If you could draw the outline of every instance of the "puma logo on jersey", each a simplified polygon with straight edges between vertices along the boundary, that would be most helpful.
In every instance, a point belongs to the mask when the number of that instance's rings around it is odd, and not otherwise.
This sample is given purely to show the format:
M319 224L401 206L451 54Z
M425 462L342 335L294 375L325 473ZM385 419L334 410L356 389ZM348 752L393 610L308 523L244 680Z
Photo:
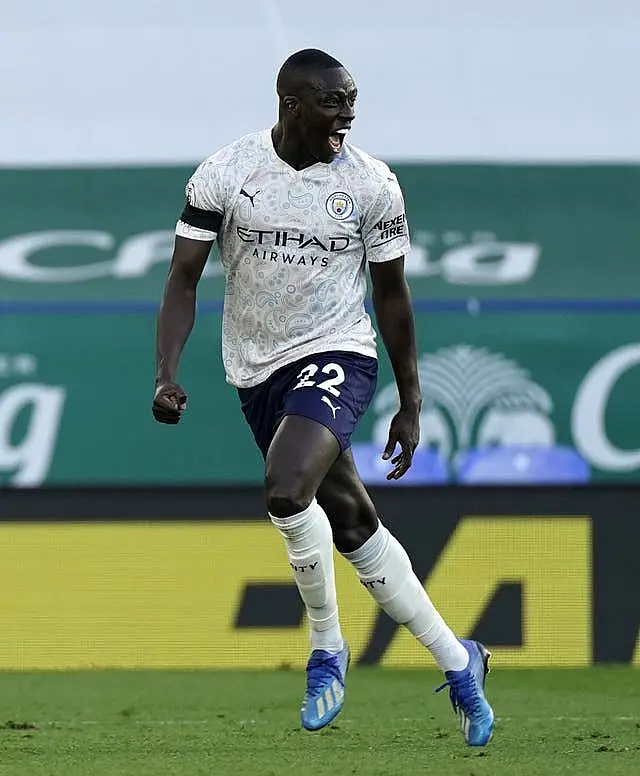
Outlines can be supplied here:
M247 198L250 202L252 207L255 207L255 203L254 200L257 195L261 192L261 190L257 190L253 195L251 195L242 188L241 187L240 194L241 195Z
M326 404L328 405L332 412L334 420L336 418L336 414L339 409L342 407L338 406L334 406L331 402L329 398L327 396L323 395L322 397L322 401Z

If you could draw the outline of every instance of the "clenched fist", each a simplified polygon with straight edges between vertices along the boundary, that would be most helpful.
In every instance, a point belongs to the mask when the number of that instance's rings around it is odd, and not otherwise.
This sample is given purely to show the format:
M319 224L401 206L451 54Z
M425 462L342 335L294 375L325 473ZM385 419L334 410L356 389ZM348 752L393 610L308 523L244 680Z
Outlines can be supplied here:
M187 404L187 394L181 386L173 382L163 382L157 386L154 397L152 407L152 411L155 419L159 422L169 424L178 424L182 413L186 408Z

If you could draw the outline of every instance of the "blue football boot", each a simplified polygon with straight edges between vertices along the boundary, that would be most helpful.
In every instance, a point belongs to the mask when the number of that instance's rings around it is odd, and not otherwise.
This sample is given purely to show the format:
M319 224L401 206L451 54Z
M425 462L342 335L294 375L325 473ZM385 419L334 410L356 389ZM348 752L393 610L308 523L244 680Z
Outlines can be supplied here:
M491 653L484 645L476 641L460 639L460 643L465 647L469 654L469 664L463 671L445 671L447 681L436 690L436 693L449 686L450 699L454 712L459 716L460 726L466 743L470 746L485 746L492 737L494 721L494 713L484 694L485 679L489 669L488 663Z
M312 651L306 667L307 681L306 689L301 710L301 721L304 728L310 731L315 731L324 727L334 719L341 710L344 702L345 679L350 660L349 648L346 641L343 648L339 653L334 654L318 649Z

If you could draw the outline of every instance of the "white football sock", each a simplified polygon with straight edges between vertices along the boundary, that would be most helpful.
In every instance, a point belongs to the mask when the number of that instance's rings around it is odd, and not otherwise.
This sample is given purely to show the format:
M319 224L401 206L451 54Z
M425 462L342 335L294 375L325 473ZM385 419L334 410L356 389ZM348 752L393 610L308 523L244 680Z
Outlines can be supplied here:
M310 641L312 649L321 649L334 653L340 652L344 645L339 623L334 569L332 528L322 507L314 499L307 509L290 517L278 518L270 514L270 519L284 538L288 557L293 570L297 586L306 608L310 627Z
M385 612L398 623L406 626L419 642L429 650L442 670L463 670L469 663L469 654L438 613L414 572L409 558L405 550L380 522L378 529L362 546L353 552L343 553L344 557L354 566L362 583Z

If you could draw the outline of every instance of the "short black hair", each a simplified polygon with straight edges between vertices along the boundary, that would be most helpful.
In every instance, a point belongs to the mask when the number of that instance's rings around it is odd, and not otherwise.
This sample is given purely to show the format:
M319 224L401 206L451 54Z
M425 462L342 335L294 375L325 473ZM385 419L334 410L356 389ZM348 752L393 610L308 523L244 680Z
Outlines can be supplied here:
M296 52L290 55L281 66L277 79L277 92L281 97L298 79L302 75L328 69L343 68L343 64L332 56L320 49L308 48Z
M312 48L308 48L296 52L288 57L281 67L281 71L291 69L326 69L343 67L342 63L327 53L321 50Z

